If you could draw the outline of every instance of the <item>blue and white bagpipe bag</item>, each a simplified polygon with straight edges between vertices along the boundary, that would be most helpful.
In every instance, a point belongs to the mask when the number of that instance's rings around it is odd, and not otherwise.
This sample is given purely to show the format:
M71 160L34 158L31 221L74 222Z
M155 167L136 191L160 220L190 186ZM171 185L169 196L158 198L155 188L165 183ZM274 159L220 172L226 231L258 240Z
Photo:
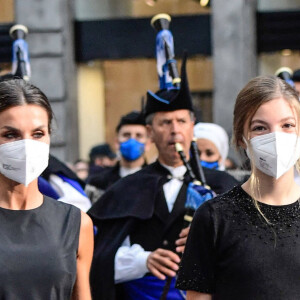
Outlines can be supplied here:
M185 206L186 213L184 217L185 222L184 227L188 227L192 221L193 216L196 210L205 202L215 197L216 195L210 188L206 183L204 172L200 162L200 157L196 142L192 140L191 145L190 158L190 162L188 162L182 148L181 144L176 144L176 149L180 156L183 162L186 167L190 177L190 181L188 185ZM192 166L195 166L193 171Z
M205 202L215 197L216 194L210 189L209 188L204 186L196 181L197 182L190 182L187 189L187 199L185 204L185 208L187 209L191 209L195 211Z

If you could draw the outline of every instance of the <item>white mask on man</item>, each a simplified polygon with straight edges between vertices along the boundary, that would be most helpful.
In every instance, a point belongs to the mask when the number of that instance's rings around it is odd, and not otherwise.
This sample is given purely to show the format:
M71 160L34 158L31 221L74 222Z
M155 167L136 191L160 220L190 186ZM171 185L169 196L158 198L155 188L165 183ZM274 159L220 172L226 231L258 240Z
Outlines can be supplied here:
M49 156L49 144L42 142L29 139L25 139L16 141L3 144L0 145L0 173L6 177L13 180L26 186L39 176L46 168L48 166Z
M280 132L272 132L272 133L262 135L254 137L250 140L251 148L250 153L248 146L246 151L249 158L254 160L252 161L258 169L264 173L277 179L293 167L299 158L300 156L300 142L299 138L296 134Z

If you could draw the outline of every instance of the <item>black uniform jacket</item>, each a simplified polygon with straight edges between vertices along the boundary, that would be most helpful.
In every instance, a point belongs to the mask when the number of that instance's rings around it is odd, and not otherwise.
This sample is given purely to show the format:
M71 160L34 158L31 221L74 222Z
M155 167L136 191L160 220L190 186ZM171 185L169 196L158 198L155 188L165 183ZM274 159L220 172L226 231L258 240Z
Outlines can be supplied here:
M120 296L116 296L116 291L114 287L114 258L117 251L126 237L134 232L139 231L133 238L137 244L140 240L143 247L146 238L151 241L146 243L150 246L144 250L151 251L150 247L159 245L159 242L145 232L144 237L141 233L142 227L151 230L158 224L156 219L160 217L164 217L163 212L166 208L163 192L163 184L167 182L170 178L170 173L158 161L131 175L123 178L109 188L106 192L92 207L88 212L98 230L95 240L95 245L94 254L91 271L91 287L94 300L111 300L116 299L121 300ZM174 241L174 233L177 238L180 231L178 227L182 222L186 188L189 181L189 177L185 176L184 184L175 202L170 221L161 230L161 238L165 232L167 237ZM204 169L207 182L216 193L220 194L230 189L238 183L228 173L208 169ZM167 226L174 223L174 226ZM180 222L176 219L180 218ZM138 224L139 228L136 230Z

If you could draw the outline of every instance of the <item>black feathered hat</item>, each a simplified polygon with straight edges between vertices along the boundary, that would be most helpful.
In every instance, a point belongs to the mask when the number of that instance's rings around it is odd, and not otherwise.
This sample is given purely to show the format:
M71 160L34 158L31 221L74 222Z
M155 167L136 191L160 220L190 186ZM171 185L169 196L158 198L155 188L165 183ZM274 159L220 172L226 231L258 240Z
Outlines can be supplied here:
M120 128L124 125L141 125L145 126L145 121L143 113L138 111L133 111L123 116L122 116L119 123L116 128L116 132L119 132Z
M147 94L147 100L145 108L145 117L153 113L158 112L165 112L178 110L182 109L186 109L192 111L193 111L192 98L190 93L186 71L186 55L184 55L182 63L181 72L181 81L179 89L174 87L167 89L160 90L155 93L148 91Z

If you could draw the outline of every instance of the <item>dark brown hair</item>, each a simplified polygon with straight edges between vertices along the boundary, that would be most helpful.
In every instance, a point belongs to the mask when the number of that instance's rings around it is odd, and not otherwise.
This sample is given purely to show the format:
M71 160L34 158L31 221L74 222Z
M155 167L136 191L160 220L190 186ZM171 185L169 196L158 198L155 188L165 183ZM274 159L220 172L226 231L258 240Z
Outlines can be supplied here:
M0 113L9 108L16 106L21 106L25 104L30 104L37 105L45 109L48 115L48 126L49 134L51 131L51 125L53 117L53 112L49 102L47 98L43 92L38 88L22 79L12 79L8 80L0 81Z

